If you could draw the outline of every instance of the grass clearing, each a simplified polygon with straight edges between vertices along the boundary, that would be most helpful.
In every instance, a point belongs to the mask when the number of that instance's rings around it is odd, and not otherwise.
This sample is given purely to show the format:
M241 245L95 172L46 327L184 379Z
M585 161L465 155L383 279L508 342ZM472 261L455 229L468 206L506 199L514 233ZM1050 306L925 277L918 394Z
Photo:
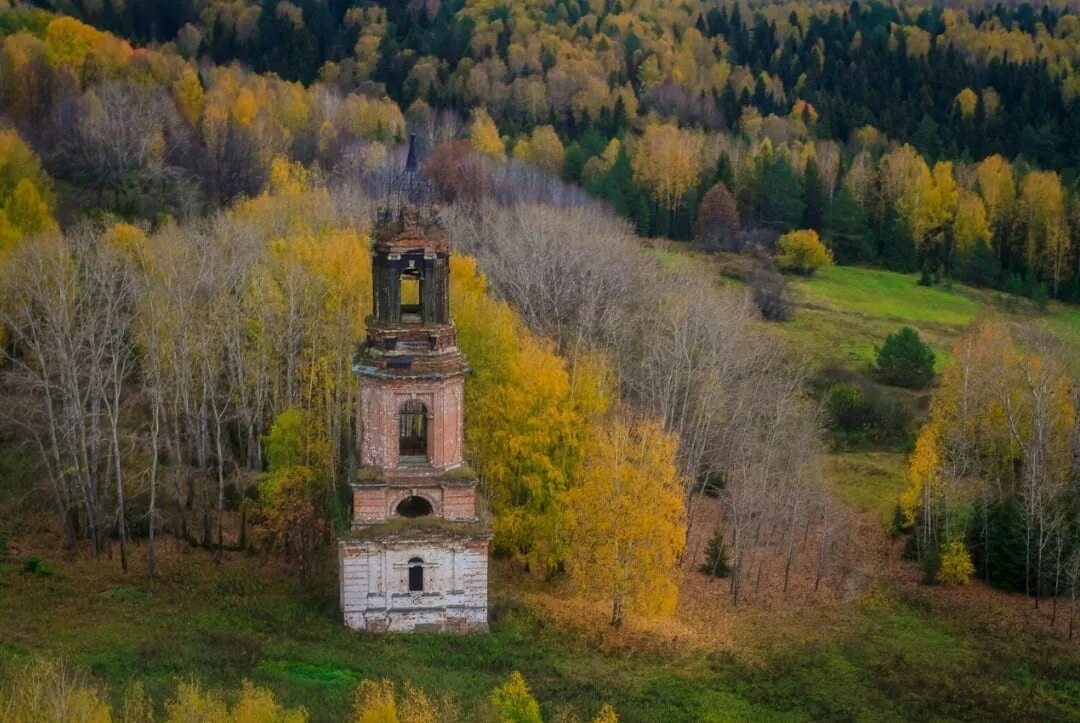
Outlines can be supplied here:
M842 502L862 511L874 513L886 527L890 525L898 498L906 483L906 455L898 452L878 452L861 451L827 455L825 462L826 475L834 491Z
M934 349L938 359L938 370L948 360L949 350L968 324L982 314L994 314L1021 322L1045 322L1050 330L1072 345L1080 361L1080 310L1053 301L1041 312L1025 299L1008 298L999 292L960 285L925 287L917 284L917 276L851 266L821 268L813 277L792 280L793 293L797 306L794 319L775 326L814 360L862 369L873 366L876 347L889 334L904 326L914 327Z
M496 569L492 634L449 637L435 635L365 636L343 629L331 594L307 592L287 570L246 557L235 557L216 567L205 551L170 548L162 554L164 578L151 582L136 567L125 577L115 561L77 559L57 562L56 576L31 576L12 565L0 572L0 606L6 618L0 633L0 669L34 652L62 655L108 683L115 703L131 680L139 678L158 704L173 693L177 680L195 677L212 688L233 692L244 678L272 689L283 703L308 707L314 721L344 720L355 685L363 678L388 678L454 694L465 712L478 710L490 690L514 670L522 671L549 718L562 706L587 721L605 701L613 704L623 721L873 719L1016 717L1066 719L1080 714L1075 708L1075 676L1080 669L1080 650L1023 633L1006 637L988 633L963 615L943 616L915 598L880 590L829 613L774 617L763 611L717 612L738 615L745 649L721 650L692 646L605 646L524 606ZM888 470L890 460L869 456L865 464ZM57 550L40 549L37 554L58 561ZM1054 650L1053 663L1043 661L1047 646Z

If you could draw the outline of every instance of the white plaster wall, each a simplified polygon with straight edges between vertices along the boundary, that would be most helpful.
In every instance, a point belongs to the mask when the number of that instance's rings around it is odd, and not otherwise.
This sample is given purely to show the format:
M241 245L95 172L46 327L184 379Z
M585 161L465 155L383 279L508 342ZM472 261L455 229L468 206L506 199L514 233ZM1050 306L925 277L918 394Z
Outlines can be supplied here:
M404 631L423 629L455 630L460 631L486 629L488 596L488 562L486 541L417 544L383 543L375 541L343 541L340 548L341 604L346 624L357 629ZM424 592L416 593L408 591L408 560L419 556L424 562Z

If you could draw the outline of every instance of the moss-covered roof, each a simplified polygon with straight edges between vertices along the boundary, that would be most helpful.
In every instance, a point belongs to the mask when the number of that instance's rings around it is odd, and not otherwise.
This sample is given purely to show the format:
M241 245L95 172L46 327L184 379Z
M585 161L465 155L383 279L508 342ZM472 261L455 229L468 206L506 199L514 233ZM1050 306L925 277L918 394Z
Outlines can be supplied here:
M345 537L352 540L383 539L423 537L465 537L469 536L482 537L490 535L490 526L483 520L474 523L448 520L430 515L416 518L393 517L379 523L352 529Z
M386 476L383 469L367 465L359 467L354 476L354 482L361 484L392 484L399 481L404 485L410 485L415 484L415 479L399 478ZM477 480L476 473L468 465L463 465L456 468L439 472L429 477L424 475L423 479L437 482L447 482L454 483L473 482Z

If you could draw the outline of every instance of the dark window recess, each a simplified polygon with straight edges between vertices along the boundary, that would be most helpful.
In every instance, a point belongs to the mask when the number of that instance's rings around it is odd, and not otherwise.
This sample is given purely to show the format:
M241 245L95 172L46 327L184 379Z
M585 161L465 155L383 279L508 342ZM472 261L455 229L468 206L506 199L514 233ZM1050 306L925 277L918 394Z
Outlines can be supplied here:
M401 408L399 419L399 457L426 457L428 449L427 440L427 408L423 403L417 400L408 400Z
M409 592L422 592L424 588L424 571L422 558L413 558L409 560Z
M425 516L432 514L433 510L431 505L425 498L418 496L410 496L401 501L396 507L396 511L399 516L409 518L413 518Z

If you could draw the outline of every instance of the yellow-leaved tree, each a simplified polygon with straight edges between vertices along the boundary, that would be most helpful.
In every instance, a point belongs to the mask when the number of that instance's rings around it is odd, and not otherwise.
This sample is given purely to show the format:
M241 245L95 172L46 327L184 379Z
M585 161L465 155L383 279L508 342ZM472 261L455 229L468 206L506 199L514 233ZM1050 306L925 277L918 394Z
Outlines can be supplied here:
M506 683L493 690L489 697L495 720L501 723L542 723L539 707L538 703L531 693L522 675L514 670Z
M175 695L166 704L166 723L306 723L309 713L302 707L290 709L278 703L271 692L245 681L235 704L231 707L221 698L194 682L181 683Z
M354 692L353 703L353 720L357 723L447 723L461 718L456 704L448 694L434 698L407 681L399 692L391 680L382 679L377 681L363 680Z
M0 130L0 253L25 235L54 230L58 227L53 214L53 206L49 179L42 168L40 159L23 139L13 130Z
M1037 269L1052 282L1052 294L1057 297L1060 283L1069 279L1072 275L1074 250L1066 222L1065 196L1059 175L1053 172L1032 171L1025 176L1021 188L1020 202L1026 226L1026 255L1028 263Z
M829 266L833 264L833 257L831 252L822 242L817 232L813 228L788 232L778 239L777 264L783 270L809 276L822 266Z
M654 124L647 125L642 136L631 145L631 167L635 179L650 189L659 206L673 214L681 205L686 194L697 182L702 169L703 140L699 133L679 128L674 123Z
M473 112L469 140L475 150L499 160L505 156L505 148L499 134L497 126L486 110L482 108L476 108Z
M631 421L612 415L599 423L596 437L579 479L566 494L571 547L566 563L573 585L581 594L611 601L611 625L621 624L627 612L667 615L674 612L677 600L676 572L678 559L686 543L686 518L684 504L684 482L675 465L678 438L664 430L658 421L649 419Z
M509 306L486 295L486 283L470 257L454 256L451 262L451 304L459 333L458 340L474 371L466 387L468 414L464 433L470 458L492 503L494 547L546 574L566 555L562 495L581 467L589 437L590 421L604 414L611 395L606 367L599 359L588 358L576 367L573 378L551 344L535 337Z
M522 162L537 166L555 175L561 175L565 158L565 150L554 128L549 125L536 127L528 138L522 138L515 144L513 152L514 158Z

